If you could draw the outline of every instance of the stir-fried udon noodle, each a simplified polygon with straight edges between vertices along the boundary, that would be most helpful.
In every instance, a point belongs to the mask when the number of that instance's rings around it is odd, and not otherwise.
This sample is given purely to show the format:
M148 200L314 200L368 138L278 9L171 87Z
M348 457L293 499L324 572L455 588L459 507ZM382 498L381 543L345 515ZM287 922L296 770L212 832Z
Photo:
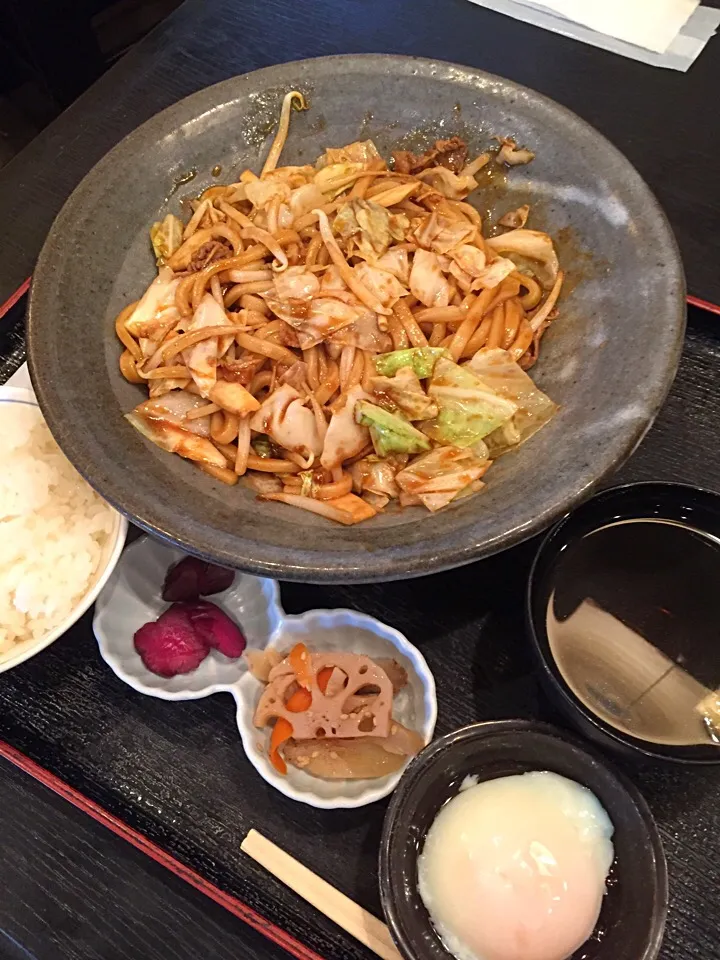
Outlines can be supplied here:
M127 381L148 386L149 398L126 416L132 425L159 447L188 459L218 481L235 485L241 477L264 499L282 502L345 524L361 522L394 505L423 505L433 512L479 489L493 460L522 443L553 416L555 406L526 373L537 359L541 338L554 316L563 278L551 237L527 226L528 206L505 212L492 231L484 230L480 213L466 200L492 165L512 166L532 161L534 154L507 138L474 159L459 138L441 141L422 155L397 150L389 166L370 140L326 150L314 166L278 166L293 107L306 108L302 95L294 91L284 98L278 130L260 175L246 169L234 184L209 186L194 202L187 224L171 214L150 229L159 273L138 302L128 305L116 319L116 332L124 347L119 366Z

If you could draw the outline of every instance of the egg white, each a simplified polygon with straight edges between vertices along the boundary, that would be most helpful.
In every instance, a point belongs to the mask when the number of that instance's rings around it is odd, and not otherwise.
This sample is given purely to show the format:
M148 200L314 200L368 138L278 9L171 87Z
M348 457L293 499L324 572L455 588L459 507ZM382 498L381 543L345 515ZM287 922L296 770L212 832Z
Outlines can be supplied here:
M459 960L564 960L591 936L599 916L607 878L614 856L612 823L594 794L585 787L555 773L539 771L476 783L470 777L459 794L443 807L429 830L418 864L418 890L438 933L447 949Z

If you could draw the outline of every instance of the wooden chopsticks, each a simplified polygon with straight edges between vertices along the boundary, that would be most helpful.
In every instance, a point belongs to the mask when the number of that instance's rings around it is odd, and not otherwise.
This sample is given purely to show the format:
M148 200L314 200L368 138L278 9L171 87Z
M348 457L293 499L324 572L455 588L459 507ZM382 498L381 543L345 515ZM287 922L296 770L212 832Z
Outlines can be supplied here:
M241 845L241 849L274 876L348 933L384 960L403 960L392 941L387 926L252 828Z

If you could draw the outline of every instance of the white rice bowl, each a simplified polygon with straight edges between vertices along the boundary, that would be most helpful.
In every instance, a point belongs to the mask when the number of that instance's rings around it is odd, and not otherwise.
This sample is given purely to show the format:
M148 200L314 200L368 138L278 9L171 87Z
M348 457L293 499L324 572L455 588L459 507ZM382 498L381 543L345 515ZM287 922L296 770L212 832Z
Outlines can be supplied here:
M61 452L47 428L31 391L0 387L0 670L23 660L67 629L92 603L119 556L127 526L123 519L91 489Z

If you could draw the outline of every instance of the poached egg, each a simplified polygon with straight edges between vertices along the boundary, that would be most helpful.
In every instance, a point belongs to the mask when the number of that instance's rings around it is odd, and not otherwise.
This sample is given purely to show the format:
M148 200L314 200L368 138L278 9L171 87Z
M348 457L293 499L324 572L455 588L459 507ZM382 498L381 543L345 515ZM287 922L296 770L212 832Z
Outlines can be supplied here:
M440 810L428 833L418 864L418 890L434 925L447 950L460 960L565 960L591 936L600 914L607 878L614 856L612 841L613 825L592 791L556 773L537 771L477 783L468 777L459 793Z

